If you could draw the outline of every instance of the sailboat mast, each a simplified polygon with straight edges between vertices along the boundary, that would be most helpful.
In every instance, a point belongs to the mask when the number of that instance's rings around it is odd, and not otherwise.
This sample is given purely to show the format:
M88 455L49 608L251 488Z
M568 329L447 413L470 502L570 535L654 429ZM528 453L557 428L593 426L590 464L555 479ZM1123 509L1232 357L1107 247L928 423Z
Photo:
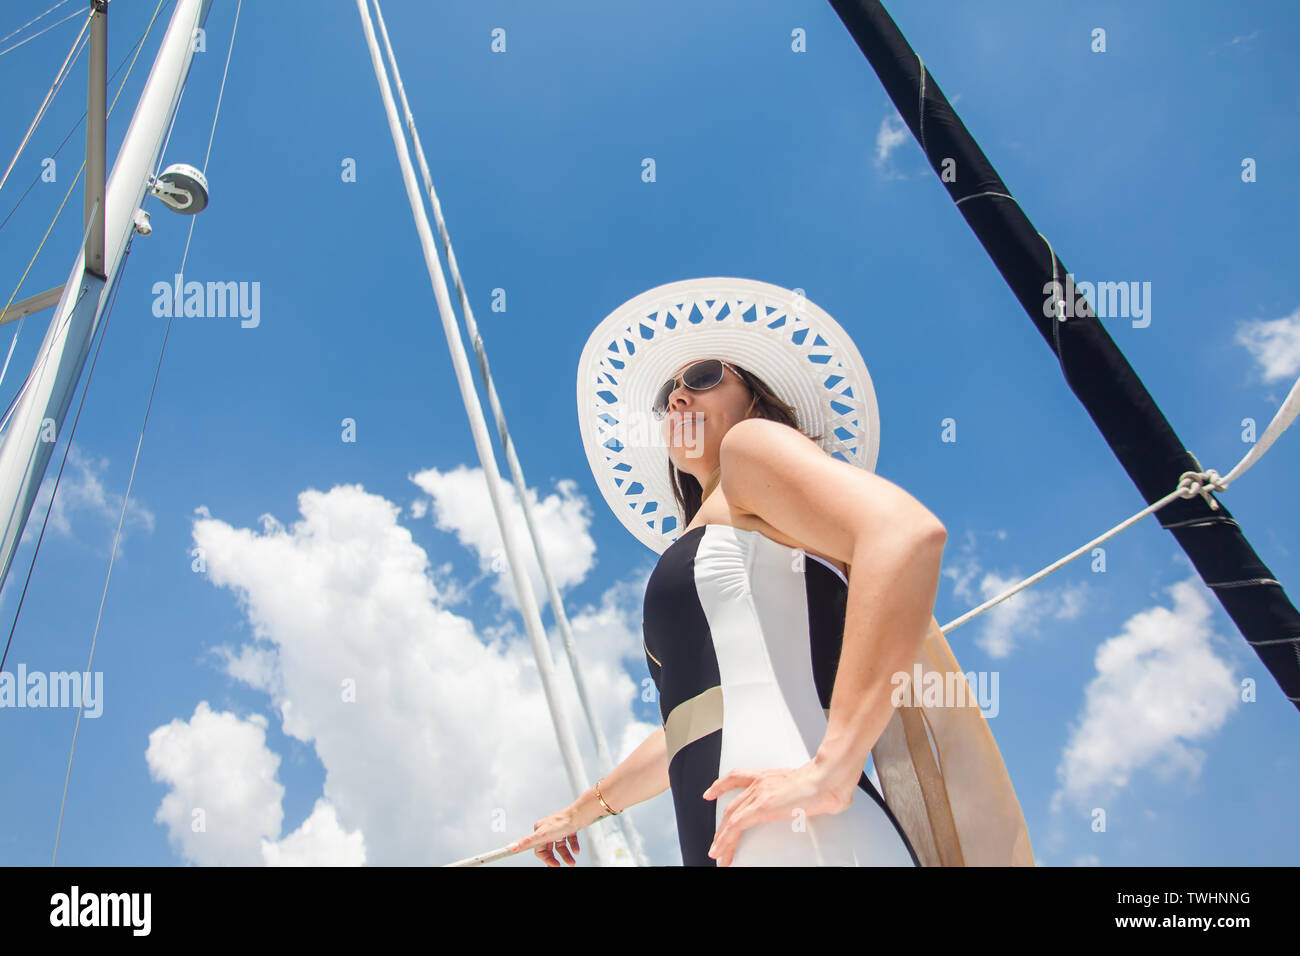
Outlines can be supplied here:
M26 384L14 404L11 418L0 440L0 588L4 584L101 319L134 226L135 215L148 188L192 62L195 31L204 25L212 0L178 0L107 183L103 183L106 41L106 3L96 0L91 45L91 68L87 139L87 236L72 268ZM100 228L98 242L90 213L93 208ZM104 198L97 203L92 193L98 189ZM94 157L97 152L100 172L96 178Z
M104 257L105 235L104 199L106 171L107 53L107 0L92 0L91 33L89 48L84 219L88 234L85 247L85 265L87 273L105 279Z

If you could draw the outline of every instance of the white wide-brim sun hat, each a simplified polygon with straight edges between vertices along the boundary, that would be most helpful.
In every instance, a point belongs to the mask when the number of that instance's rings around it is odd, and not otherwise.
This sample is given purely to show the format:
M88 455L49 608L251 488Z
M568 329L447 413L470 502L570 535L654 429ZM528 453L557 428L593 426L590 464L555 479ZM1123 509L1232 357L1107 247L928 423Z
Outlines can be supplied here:
M822 435L819 443L827 454L874 472L879 448L879 415L875 392L864 360L847 332L827 313L799 293L769 283L739 278L715 277L679 281L652 288L619 306L595 327L581 354L577 379L579 429L593 475L609 506L631 533L658 554L666 550L680 534L686 522L674 499L668 471L668 447L650 407L657 390L685 363L706 358L722 359L755 374L780 398L794 407L800 431L809 436Z

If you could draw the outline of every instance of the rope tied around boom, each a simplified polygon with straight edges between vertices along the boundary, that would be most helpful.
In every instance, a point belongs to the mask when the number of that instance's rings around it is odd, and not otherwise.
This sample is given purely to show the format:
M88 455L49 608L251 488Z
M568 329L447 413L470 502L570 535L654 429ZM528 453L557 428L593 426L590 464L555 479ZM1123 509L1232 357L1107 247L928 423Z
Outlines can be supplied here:
M1210 491L1225 491L1229 485L1253 466L1300 413L1300 379L1297 379L1286 399L1261 438L1226 476L1222 476L1214 469L1184 471L1180 476L1178 486L1167 495L1096 538L999 595L960 616L941 628L945 635L949 632L1043 578L1123 530L1178 498L1190 499L1200 495L1212 510L1220 510ZM1281 586L1272 578L1257 578L1239 582L1217 582L1211 586ZM1300 635L1279 640L1295 642L1300 650Z

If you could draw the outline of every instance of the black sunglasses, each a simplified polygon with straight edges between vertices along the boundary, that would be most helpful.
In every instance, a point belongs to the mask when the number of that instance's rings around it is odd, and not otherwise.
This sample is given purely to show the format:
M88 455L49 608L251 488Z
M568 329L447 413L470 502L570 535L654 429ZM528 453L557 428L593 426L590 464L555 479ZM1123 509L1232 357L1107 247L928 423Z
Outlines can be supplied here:
M708 390L718 385L724 377L724 367L729 368L740 377L735 367L715 358L696 362L684 369L680 377L681 384L688 388L698 391ZM652 404L652 412L656 419L662 420L667 411L668 402L671 395L677 388L679 379L675 377L664 383L658 391Z

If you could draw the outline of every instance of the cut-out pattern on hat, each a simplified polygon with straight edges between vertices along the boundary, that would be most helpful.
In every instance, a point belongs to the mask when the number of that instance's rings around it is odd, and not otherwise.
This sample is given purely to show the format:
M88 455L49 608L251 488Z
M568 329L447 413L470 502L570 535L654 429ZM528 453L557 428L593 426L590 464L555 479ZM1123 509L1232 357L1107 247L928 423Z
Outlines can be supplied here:
M809 436L821 433L820 445L836 458L869 469L874 468L878 440L874 392L864 364L846 332L810 301L778 286L746 280L715 279L673 283L639 296L611 314L597 329L584 352L578 387L584 440L595 477L621 520L646 544L660 553L675 539L683 522L668 479L668 449L649 411L650 397L675 369L695 358L718 357L762 378L775 393L797 409L799 429ZM629 393L645 408L632 407Z

